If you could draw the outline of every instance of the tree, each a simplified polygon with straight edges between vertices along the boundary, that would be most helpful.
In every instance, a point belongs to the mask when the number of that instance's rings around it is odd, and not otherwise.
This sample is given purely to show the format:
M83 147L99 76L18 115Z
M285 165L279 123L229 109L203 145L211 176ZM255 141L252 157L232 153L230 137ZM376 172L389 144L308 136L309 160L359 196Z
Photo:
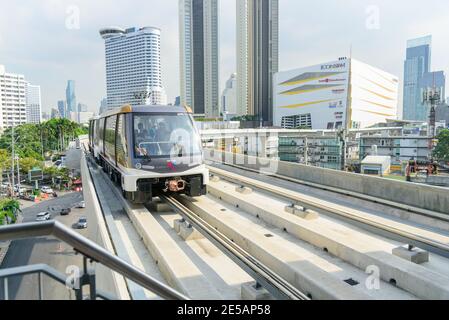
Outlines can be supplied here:
M15 149L16 154L23 158L32 158L43 161L45 155L50 155L55 151L64 151L69 141L81 135L87 134L88 130L84 127L67 119L52 119L41 124L26 124L15 127L14 131ZM12 129L8 127L0 138L0 149L4 149L11 153L12 135Z
M436 159L442 161L449 161L449 130L445 129L440 132L437 138L438 139L438 143L435 149L433 154Z
M26 157L28 158L21 158L19 161L20 170L22 174L28 174L32 169L36 167L41 168L43 167L43 163L41 161L35 160L37 159Z
M20 212L20 205L19 201L12 199L4 199L0 201L0 225L2 225L5 223L6 217L10 217L8 219L14 223L17 219L17 212Z

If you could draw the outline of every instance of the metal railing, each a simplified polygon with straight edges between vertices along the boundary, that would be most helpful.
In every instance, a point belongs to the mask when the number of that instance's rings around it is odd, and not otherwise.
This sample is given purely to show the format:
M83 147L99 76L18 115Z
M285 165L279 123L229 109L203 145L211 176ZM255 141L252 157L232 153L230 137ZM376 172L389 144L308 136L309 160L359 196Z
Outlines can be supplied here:
M48 222L29 223L14 225L0 227L0 241L13 240L50 236L54 237L73 247L75 251L83 255L84 272L79 279L81 287L75 290L77 299L83 299L82 292L82 287L88 285L90 289L90 299L94 300L98 298L107 299L113 299L110 295L97 291L95 283L95 274L87 268L87 260L99 263L129 279L164 299L173 300L188 300L188 298L182 294L146 274L142 271L116 256L111 254L107 250L60 223L56 221L46 221ZM41 282L43 273L58 282L66 284L67 277L48 266L44 265L34 265L0 270L0 279L3 279L4 293L6 300L8 297L8 280L10 277L30 274L37 274ZM38 285L39 293L39 297L43 298L42 282Z

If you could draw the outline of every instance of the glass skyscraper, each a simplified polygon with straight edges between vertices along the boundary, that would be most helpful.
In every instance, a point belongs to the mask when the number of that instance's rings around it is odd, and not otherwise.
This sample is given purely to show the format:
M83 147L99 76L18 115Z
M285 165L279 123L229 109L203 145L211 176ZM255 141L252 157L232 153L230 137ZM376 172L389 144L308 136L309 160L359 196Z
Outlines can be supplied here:
M423 95L426 90L434 87L440 90L441 96L444 100L445 92L445 76L443 71L431 72L431 54L432 36L428 36L420 38L414 39L407 41L407 47L406 60L404 66L404 81L403 120L421 121L426 122L429 118L429 109L427 105L423 103Z
M66 116L66 102L62 100L60 101L58 101L58 110L60 118L66 118L67 114Z
M252 115L266 122L272 123L273 119L273 75L278 72L279 64L279 0L237 0L237 112L239 114Z
M66 93L66 99L67 113L70 114L70 112L75 112L77 111L77 107L75 89L75 81L73 80L68 80L67 84Z
M181 104L190 106L196 115L204 115L209 118L219 116L219 0L179 0L180 56Z

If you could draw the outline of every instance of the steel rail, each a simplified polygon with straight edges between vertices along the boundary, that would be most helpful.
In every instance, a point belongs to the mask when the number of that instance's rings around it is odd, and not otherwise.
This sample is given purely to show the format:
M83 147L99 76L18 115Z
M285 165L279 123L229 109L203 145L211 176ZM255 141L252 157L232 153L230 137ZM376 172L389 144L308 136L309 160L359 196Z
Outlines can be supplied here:
M0 227L0 241L9 240L15 240L48 236L53 236L71 246L77 251L83 255L113 270L165 299L172 300L188 300L188 298L178 292L146 274L142 271L116 256L111 254L107 250L60 223L56 221L48 221L36 223L27 223Z
M244 270L249 273L252 277L275 297L282 300L310 300L310 298L285 280L249 254L239 246L184 205L174 196L162 195L161 199L167 203L188 222L209 240L213 243Z
M274 194L279 197L292 201L302 205L307 208L312 209L330 214L349 223L371 232L377 233L393 240L406 243L429 251L447 258L449 258L449 245L420 236L410 232L393 227L383 223L376 222L370 219L362 217L344 210L338 209L330 205L326 205L322 202L316 201L302 197L299 194L290 192L279 187L270 185L264 182L248 178L216 168L211 167L210 171L215 174L233 182L242 183L253 187L260 190Z

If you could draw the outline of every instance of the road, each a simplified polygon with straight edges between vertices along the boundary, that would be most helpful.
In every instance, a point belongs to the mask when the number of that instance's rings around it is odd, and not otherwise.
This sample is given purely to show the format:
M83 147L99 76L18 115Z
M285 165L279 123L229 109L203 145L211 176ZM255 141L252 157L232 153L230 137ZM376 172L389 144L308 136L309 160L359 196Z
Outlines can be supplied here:
M72 248L52 237L45 238L28 239L13 241L3 262L0 268L8 268L27 265L31 265L43 263L48 265L65 274L67 266L82 266L82 257L75 254ZM84 209L79 209L73 208L72 213L68 216L59 216L59 210L64 207L70 207L74 206L82 200L82 193L71 193L64 196L49 200L23 210L24 223L35 221L37 213L47 211L51 213L53 218L58 221L71 228L77 222L79 217L84 215ZM38 298L37 275L27 275L27 276L11 278L9 281L9 298L16 300L34 300ZM68 289L64 286L44 277L44 298L47 300L58 300L73 299L73 293L69 293ZM0 287L0 300L4 298L3 283ZM80 230L81 235L86 236L87 230Z
M82 266L82 257L75 254L72 248L52 237L47 238L29 239L14 241L11 244L7 254L0 268L7 268L44 263L65 274L68 266ZM81 216L84 216L84 209L73 208L78 203L83 199L82 193L71 192L62 194L58 197L38 204L34 204L30 202L25 202L22 208L23 212L23 223L35 221L37 214L44 211L50 212L55 220L60 222L71 229ZM27 275L27 276L11 278L9 281L9 298L16 300L34 300L38 298L38 286L37 275ZM49 300L57 300L74 299L74 294L63 285L56 282L44 276L44 299ZM73 149L67 150L67 168L78 170L80 169L81 150ZM72 208L72 212L69 216L60 216L59 213L62 208L68 208ZM0 301L4 296L3 282L0 285ZM87 230L79 230L80 234L87 236Z

